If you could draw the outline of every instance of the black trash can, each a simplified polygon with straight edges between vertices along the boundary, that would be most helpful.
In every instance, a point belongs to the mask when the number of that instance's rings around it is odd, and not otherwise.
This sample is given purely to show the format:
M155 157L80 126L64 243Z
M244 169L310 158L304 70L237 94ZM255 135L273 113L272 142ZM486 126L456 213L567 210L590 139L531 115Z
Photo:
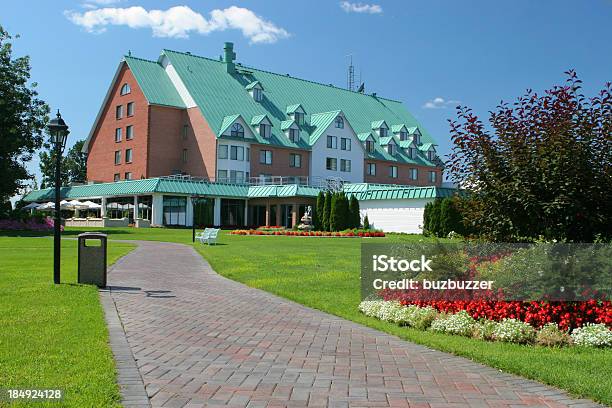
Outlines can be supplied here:
M78 283L89 284L94 284L100 287L106 287L107 279L107 234L93 233L85 233L78 235Z

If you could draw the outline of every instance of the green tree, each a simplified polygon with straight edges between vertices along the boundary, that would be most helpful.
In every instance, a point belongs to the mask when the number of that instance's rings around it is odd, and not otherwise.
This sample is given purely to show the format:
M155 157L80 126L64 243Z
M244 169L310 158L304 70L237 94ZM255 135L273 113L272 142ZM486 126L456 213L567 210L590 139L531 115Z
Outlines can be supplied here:
M359 203L355 195L351 195L349 203L349 207L350 223L349 228L359 228L361 223Z
M441 199L436 198L432 204L429 213L429 231L432 235L437 236L441 236Z
M330 226L331 205L332 201L332 194L329 190L325 194L324 209L324 213L322 222L322 226L324 231L331 231Z
M331 208L329 222L329 231L339 231L341 223L341 216L340 212L341 210L340 198L338 193L333 193L331 197Z
M433 205L433 202L429 202L425 205L424 209L423 220L423 234L428 236L431 232L431 213Z
M341 231L349 228L351 228L351 215L350 211L349 200L347 196L344 192L339 192L340 214L340 223L339 227Z
M490 127L486 125L467 107L458 107L457 120L451 122L451 137L454 147L447 166L453 180L468 190L468 198L462 201L461 211L466 220L468 228L476 228L483 237L498 241L542 237L577 242L591 242L598 236L605 238L612 237L612 150L612 83L608 83L593 98L582 95L581 82L574 71L569 71L565 86L556 86L540 95L529 90L513 104L501 103L489 116Z
M319 231L324 230L324 219L325 197L325 193L322 191L320 191L317 197L316 207L315 211L316 217L315 230Z
M86 181L86 175L87 155L81 151L85 140L79 140L69 150L67 154L62 156L61 163L62 168L61 181L61 185L67 185L70 183L82 183ZM45 189L54 185L55 153L54 149L49 144L45 144L46 151L40 152L39 157L40 169L42 177L41 187Z
M11 37L0 25L0 175L0 202L3 203L18 192L32 176L26 169L26 163L31 160L35 151L41 147L43 140L43 131L48 118L49 107L37 97L36 83L29 83L30 77L30 61L28 56L13 58Z
M368 230L370 229L370 225L369 220L367 214L366 214L363 221L363 229Z

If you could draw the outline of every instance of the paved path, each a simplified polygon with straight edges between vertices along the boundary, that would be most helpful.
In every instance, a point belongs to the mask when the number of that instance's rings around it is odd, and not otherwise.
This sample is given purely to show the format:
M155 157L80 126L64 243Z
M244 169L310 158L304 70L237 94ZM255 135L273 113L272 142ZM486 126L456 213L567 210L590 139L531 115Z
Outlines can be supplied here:
M109 278L110 291L102 294L108 319L116 309L125 332L131 353L117 324L111 326L111 341L119 362L119 378L126 406L148 406L142 387L143 381L152 407L191 407L214 406L250 407L537 407L594 406L589 400L573 400L561 391L486 367L466 359L435 351L324 313L294 303L221 277L189 246L165 243L141 242L138 248L115 264Z

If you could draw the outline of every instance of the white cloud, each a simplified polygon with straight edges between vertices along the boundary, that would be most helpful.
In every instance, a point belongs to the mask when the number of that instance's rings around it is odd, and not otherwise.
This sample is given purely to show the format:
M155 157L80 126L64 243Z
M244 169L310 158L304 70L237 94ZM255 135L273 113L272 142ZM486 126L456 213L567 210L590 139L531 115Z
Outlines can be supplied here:
M125 26L136 29L141 28L150 28L155 37L188 38L191 33L206 35L215 31L223 31L229 29L238 29L252 43L272 43L291 36L286 30L269 21L265 20L248 9L234 6L224 9L215 9L211 11L209 19L187 6L177 6L164 10L147 10L139 5L125 8L102 8L90 10L83 13L72 11L63 12L71 22L84 28L89 32L96 33L104 32L109 25Z
M379 14L383 12L382 7L376 4L354 3L347 1L343 1L339 3L343 10L348 13L352 12L357 13Z
M445 99L441 97L437 97L427 102L423 105L423 108L428 109L443 109L451 105L455 105L460 104L460 101L456 100L445 100Z

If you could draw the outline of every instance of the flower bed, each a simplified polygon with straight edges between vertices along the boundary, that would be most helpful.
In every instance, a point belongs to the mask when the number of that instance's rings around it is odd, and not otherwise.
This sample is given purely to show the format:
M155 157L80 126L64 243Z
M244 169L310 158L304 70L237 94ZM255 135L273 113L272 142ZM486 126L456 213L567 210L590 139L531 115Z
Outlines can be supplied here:
M54 226L54 222L52 218L46 217L41 219L35 218L30 218L26 220L0 220L0 230L17 230L40 231L46 231L53 230ZM63 231L63 226L61 226L61 227Z
M327 237L340 237L344 238L355 237L384 237L385 233L381 231L348 230L339 232L319 231L298 231L282 229L276 229L267 227L263 229L253 229L235 230L231 231L231 234L238 235L259 235L292 236Z
M554 323L548 323L538 328L516 318L503 318L497 321L484 318L476 319L467 310L461 310L456 313L442 312L431 306L404 305L396 300L377 300L373 301L364 301L359 304L359 310L366 315L385 321L422 330L430 330L436 332L476 338L481 340L506 342L522 344L536 344L544 346L561 346L572 345L592 347L612 347L612 330L603 323L587 323L581 327L570 330L563 329Z

